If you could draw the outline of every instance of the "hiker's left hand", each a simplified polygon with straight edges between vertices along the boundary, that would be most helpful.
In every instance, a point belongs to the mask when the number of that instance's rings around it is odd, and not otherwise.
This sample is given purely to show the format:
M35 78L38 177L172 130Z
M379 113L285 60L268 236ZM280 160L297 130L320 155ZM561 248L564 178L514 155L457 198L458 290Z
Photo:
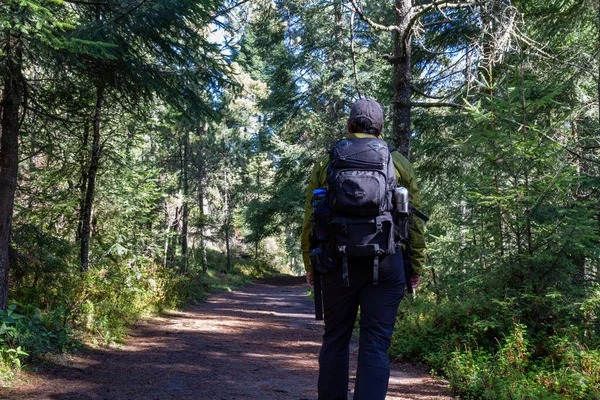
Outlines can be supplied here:
M306 277L307 283L310 287L314 287L314 273L313 271L309 271L306 273Z

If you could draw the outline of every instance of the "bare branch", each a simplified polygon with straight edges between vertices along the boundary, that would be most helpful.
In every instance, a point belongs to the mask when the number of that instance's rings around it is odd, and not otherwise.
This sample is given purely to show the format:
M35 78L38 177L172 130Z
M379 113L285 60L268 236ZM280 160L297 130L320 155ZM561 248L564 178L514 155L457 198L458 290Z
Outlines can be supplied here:
M416 13L422 15L422 13L427 12L435 8L445 8L443 9L452 8L460 8L467 7L475 5L483 4L483 2L454 2L454 0L443 0L439 1L435 1L432 3L415 6L413 8Z
M65 0L66 3L82 5L90 5L109 6L113 6L116 4L109 2L105 2L87 1L69 0Z
M350 34L351 48L351 52L353 68L353 72L355 83L357 93L360 99L362 97L360 91L359 87L359 83L357 74L356 55L354 45L354 27L355 15L356 11L352 10L351 14L350 25Z
M461 74L464 72L461 70L456 68L463 60L467 56L464 54L459 58L452 64L441 69L433 66L429 68L424 72L426 76L422 81L428 84L433 84L437 83L454 75ZM439 69L439 73L433 75L429 75L437 69Z
M466 106L456 103L450 102L411 102L411 106L414 107L430 108L439 107L448 107L460 109L462 109Z
M402 32L402 43L406 43L406 41L409 37L412 32L412 28L421 16L434 9L442 10L440 8L446 9L451 8L455 9L471 7L478 4L483 4L479 2L452 3L451 0L441 0L443 1L434 2L427 5L424 5L413 7L411 11L414 10L415 14L411 17L404 32Z
M578 69L589 74L594 75L598 72L584 66L578 65L562 59L556 56L545 51L544 48L545 46L530 38L525 34L521 32L518 28L515 28L515 33L518 40L522 40L525 44L529 46L524 53L528 55L531 55L559 62L563 65L567 65Z
M428 78L429 79L424 79L420 81L422 84L431 85L435 85L453 76L464 73L463 72L458 70L450 73L444 74L442 72L434 77Z
M395 56L392 54L385 54L381 56L381 58L387 61L392 64L400 58L399 56Z
M393 101L393 103L399 104L403 106L418 107L424 108L447 107L462 109L466 107L457 103L449 102L415 102L405 103L397 101Z
M427 94L426 93L422 91L414 85L411 85L411 90L416 93L424 97L431 99L439 100L443 100L448 98L451 96L435 96Z
M401 33L399 27L392 25L387 26L379 24L375 22L365 15L356 2L356 0L351 0L354 9L359 16L364 21L374 29L386 31L390 32L395 31Z

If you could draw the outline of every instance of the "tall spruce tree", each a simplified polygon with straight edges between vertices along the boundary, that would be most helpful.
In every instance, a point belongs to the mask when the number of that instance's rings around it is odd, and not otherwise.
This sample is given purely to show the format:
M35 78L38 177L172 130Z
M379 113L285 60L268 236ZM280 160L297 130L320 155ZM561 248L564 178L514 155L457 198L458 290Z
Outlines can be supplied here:
M19 141L21 125L28 109L29 98L27 69L35 62L44 62L45 53L70 46L62 36L62 32L70 27L65 19L65 3L60 1L37 1L33 0L21 1L6 0L0 6L0 56L1 94L0 98L1 122L0 157L0 310L6 310L8 298L9 248L14 199L18 173ZM91 48L95 43L89 43Z
M94 87L92 122L92 136L89 163L85 171L85 195L82 205L79 237L81 244L80 258L82 270L87 270L89 263L89 246L92 208L95 195L96 179L102 151L101 127L103 111L112 106L106 100L131 103L150 100L156 95L168 103L192 113L212 115L212 104L206 102L202 92L222 81L225 65L220 59L215 47L208 42L205 29L219 8L220 3L216 1L199 2L195 1L152 1L142 3L134 2L128 3L114 2L83 4L77 7L79 25L75 33L88 41L99 41L108 44L107 57L73 56L68 53L64 64L74 74L86 77Z

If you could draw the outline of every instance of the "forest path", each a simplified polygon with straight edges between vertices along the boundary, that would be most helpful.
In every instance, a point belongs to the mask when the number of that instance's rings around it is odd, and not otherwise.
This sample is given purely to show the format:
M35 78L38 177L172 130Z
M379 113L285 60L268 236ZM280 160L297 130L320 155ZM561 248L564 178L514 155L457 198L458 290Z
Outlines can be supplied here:
M83 354L42 366L37 373L20 377L13 388L0 392L0 399L189 399L232 400L236 399L285 400L315 399L318 368L317 356L323 329L322 323L314 320L312 303L307 297L302 277L278 276L251 284L240 290L211 295L207 302L191 307L187 310L148 319L136 325L131 331L131 336L122 347L88 351ZM394 364L387 399L452 399L445 393L443 381L433 379L425 372L406 364ZM352 345L352 372L356 367L356 345Z

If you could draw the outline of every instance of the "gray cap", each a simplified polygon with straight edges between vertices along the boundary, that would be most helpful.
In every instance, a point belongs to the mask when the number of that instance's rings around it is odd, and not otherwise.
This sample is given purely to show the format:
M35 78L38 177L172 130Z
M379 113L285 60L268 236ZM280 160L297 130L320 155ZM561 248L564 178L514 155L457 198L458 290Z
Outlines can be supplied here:
M383 125L383 111L381 105L377 102L373 100L369 99L360 99L352 106L349 118L350 121L353 121L359 118L364 118L371 122L371 127L377 129L377 131L380 131Z

